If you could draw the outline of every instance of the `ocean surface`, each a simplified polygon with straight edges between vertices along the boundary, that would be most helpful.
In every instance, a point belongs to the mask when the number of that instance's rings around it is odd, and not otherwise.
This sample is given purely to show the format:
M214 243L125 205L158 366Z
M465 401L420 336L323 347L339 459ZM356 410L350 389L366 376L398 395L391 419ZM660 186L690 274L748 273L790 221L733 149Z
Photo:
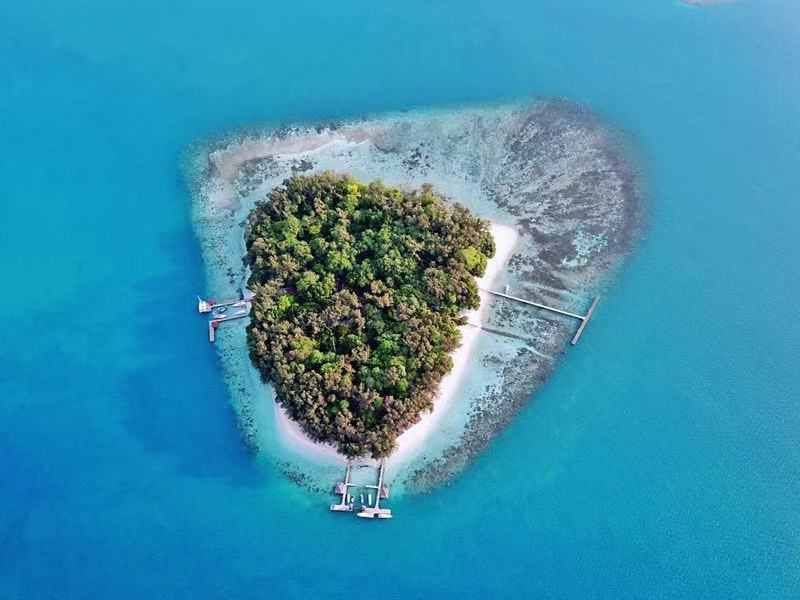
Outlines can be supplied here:
M0 599L179 598L800 598L800 400L797 364L800 353L800 7L795 0L750 0L697 9L676 0L378 2L118 2L43 0L0 4L0 292L5 300L0 355ZM406 496L393 502L394 521L372 523L330 515L320 501L246 453L236 427L216 356L194 311L193 296L206 286L180 162L191 144L244 125L345 118L379 112L535 97L563 97L586 104L627 135L638 154L647 188L648 234L602 303L583 339L507 431L454 484L423 496Z

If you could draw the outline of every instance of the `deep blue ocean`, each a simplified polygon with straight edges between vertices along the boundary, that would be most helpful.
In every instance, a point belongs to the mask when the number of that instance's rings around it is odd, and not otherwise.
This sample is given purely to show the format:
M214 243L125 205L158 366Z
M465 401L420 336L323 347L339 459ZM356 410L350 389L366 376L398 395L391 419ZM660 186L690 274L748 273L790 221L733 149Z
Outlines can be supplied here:
M673 0L319 1L138 2L37 0L0 3L0 293L4 299L0 351L0 600L78 599L567 598L799 598L800 586L800 7L796 0L751 0L700 9ZM559 371L482 457L448 488L393 501L394 521L375 523L337 517L270 468L256 463L241 445L217 360L192 305L205 283L180 164L190 144L250 124L339 118L407 109L530 98L560 96L589 105L626 136L636 151L647 190L647 235L600 306L579 347L570 350Z

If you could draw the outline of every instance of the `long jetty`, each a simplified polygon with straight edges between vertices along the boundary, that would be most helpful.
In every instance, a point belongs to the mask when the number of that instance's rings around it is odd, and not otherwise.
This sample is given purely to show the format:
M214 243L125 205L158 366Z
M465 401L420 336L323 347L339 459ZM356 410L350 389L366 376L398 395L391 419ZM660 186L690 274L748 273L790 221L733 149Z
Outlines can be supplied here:
M349 492L349 488L355 486L351 482L351 465L349 462L346 466L345 476L344 481L337 483L334 490L336 494L341 494L341 500L339 503L330 505L330 511L337 512L353 512L353 503L348 500Z
M580 321L580 325L577 330L571 341L571 345L576 345L581 337L599 301L599 297L593 299L591 306L585 315L582 315L529 300L517 297L504 293L492 290L484 289L485 293L527 305L575 319Z

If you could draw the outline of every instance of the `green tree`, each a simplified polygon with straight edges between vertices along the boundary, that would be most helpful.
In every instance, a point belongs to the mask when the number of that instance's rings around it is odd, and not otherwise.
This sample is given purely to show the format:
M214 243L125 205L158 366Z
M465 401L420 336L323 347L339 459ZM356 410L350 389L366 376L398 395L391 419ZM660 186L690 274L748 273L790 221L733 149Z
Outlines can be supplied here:
M365 185L348 177L326 174L289 178L251 211L246 232L246 259L251 269L249 288L255 292L251 322L248 328L248 345L253 364L276 388L276 399L313 439L333 443L348 457L369 454L378 458L391 452L397 436L431 408L439 381L452 367L451 353L460 342L461 311L478 306L479 298L475 277L481 276L496 248L487 224L459 205L448 205L429 185L416 192L407 192L375 182Z

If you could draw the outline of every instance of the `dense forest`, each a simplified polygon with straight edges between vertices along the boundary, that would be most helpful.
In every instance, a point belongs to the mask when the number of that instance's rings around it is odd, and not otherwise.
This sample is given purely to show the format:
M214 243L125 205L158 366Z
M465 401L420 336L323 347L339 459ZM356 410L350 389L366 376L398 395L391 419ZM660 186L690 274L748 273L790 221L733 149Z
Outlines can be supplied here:
M477 283L495 249L488 223L472 215L465 207L448 204L428 186L410 193L375 182L366 185L346 176L327 174L289 178L251 211L246 230L247 262L252 270L248 286L255 294L248 334L250 357L264 378L275 386L278 401L312 439L331 443L345 456L388 456L398 435L420 419L421 412L431 409L439 381L452 367L451 353L459 344L463 310L479 307Z

